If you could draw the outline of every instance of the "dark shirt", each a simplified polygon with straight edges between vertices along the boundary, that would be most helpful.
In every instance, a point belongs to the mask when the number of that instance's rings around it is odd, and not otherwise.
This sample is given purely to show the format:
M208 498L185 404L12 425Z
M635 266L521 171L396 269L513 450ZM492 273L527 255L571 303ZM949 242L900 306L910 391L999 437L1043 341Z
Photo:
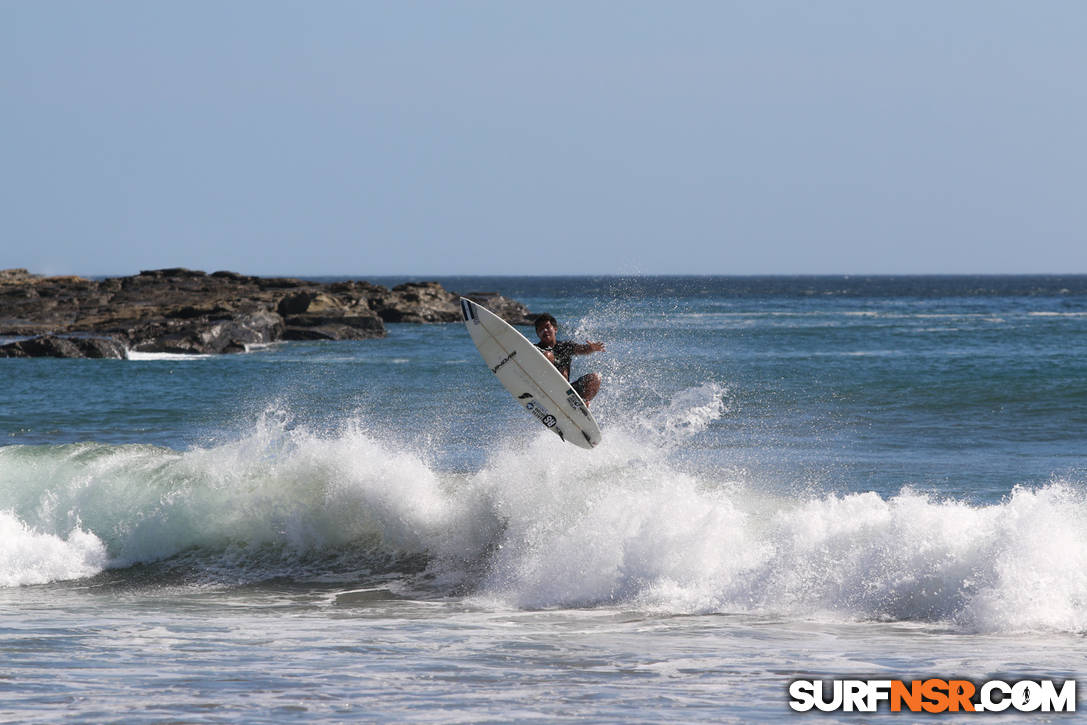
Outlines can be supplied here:
M557 341L553 347L547 347L540 343L536 343L536 346L543 351L552 352L554 356L554 366L569 380L570 374L571 360L574 353L575 343L568 341Z

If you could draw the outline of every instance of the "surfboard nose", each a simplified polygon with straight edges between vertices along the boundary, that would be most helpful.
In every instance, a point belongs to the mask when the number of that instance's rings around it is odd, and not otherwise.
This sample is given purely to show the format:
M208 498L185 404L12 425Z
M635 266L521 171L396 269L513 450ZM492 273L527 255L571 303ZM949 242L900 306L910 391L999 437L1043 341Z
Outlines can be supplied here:
M462 310L462 314L465 322L472 321L478 321L474 308L474 303L465 298L461 298L460 301Z

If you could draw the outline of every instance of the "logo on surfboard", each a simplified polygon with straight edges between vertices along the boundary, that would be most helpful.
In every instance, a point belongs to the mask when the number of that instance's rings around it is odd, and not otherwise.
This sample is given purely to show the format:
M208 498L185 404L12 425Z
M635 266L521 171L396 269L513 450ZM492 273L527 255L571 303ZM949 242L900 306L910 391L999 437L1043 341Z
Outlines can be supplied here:
M493 373L497 374L499 369L501 368L517 355L517 350L512 351L495 366L496 367L491 368Z
M557 422L555 416L551 414L544 408L535 401L530 401L523 406L530 412L542 423L549 428L553 428Z
M566 390L567 401L570 407L580 412L587 418L589 414L587 409L576 392L571 387Z

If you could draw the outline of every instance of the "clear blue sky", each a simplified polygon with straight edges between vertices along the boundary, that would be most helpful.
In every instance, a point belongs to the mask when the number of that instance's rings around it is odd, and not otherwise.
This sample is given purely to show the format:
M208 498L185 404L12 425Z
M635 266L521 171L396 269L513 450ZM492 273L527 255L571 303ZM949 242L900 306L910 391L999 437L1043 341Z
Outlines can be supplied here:
M645 2L261 1L193 2L0 0L0 265L48 273L125 274L166 265L262 274L377 274L949 273L1087 273L1087 2L1070 1Z

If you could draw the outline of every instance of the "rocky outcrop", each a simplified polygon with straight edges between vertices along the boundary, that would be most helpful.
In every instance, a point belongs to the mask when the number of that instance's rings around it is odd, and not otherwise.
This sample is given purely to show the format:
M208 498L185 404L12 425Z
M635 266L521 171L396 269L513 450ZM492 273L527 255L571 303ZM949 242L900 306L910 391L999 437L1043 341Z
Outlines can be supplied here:
M75 358L104 358L123 359L127 357L125 346L115 340L103 338L66 338L49 335L43 335L29 339L15 342L0 346L0 357L52 357Z
M322 339L333 340L356 339L385 335L385 329L381 319L368 305L364 299L351 296L337 297L325 292L309 290L285 296L278 304L277 311L284 321L285 328L281 337L288 340L303 340Z
M538 315L530 313L525 305L517 301L507 298L496 292L473 292L464 293L463 296L485 307L511 324L518 325L532 325Z
M371 297L373 308L384 321L397 323L406 322L418 323L433 322L449 322L461 319L459 298L447 292L437 282L421 282L401 284Z
M129 336L132 349L139 352L213 354L243 352L251 345L270 343L282 338L283 320L278 315L262 310L222 319L209 319L203 315L177 320L169 320L164 324L154 322L136 327Z
M398 285L389 290L374 294L370 298L371 305L385 322L397 323L401 322L422 323L461 321L462 315L459 300L461 295L448 292L437 282L419 282ZM519 325L531 324L535 318L522 303L506 298L496 292L467 292L464 296L486 307L512 324Z
M21 269L0 271L0 337L33 337L0 347L0 356L113 357L117 347L124 351L218 354L243 351L251 346L283 340L355 340L386 336L385 323L431 323L460 321L459 295L446 290L436 282L413 282L389 288L362 281L323 283L290 278L260 278L229 272L208 273L180 268L145 271L133 276L92 280L79 277L43 277ZM470 293L466 294L514 324L529 324L532 318L525 306L495 293Z

